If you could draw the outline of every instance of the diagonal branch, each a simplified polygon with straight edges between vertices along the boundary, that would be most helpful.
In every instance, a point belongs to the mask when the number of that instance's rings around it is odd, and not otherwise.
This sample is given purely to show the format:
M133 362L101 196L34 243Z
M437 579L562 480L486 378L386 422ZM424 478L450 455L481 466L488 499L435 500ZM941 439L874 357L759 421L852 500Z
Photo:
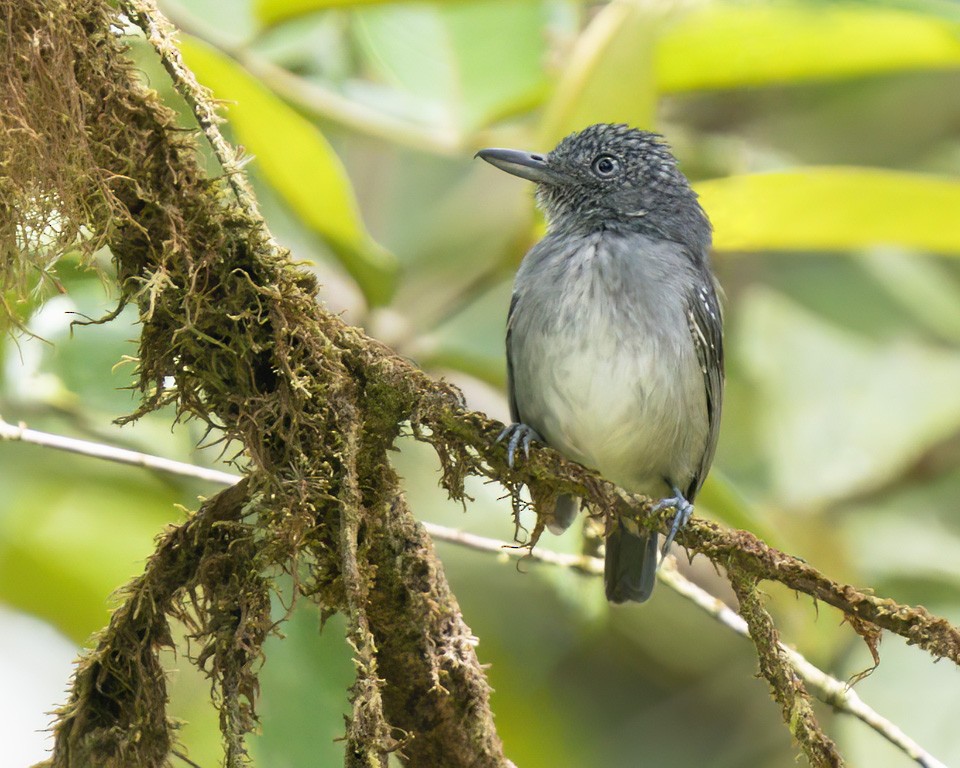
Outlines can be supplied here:
M660 519L649 517L649 499L627 495L595 474L549 450L535 451L530 464L514 469L507 466L501 449L492 440L503 426L475 413L464 413L459 395L449 385L436 381L358 329L345 325L338 317L323 317L330 341L350 359L350 367L367 375L376 371L403 401L411 403L416 437L434 444L445 470L444 483L455 498L463 498L462 482L466 474L479 474L504 483L513 493L526 483L535 498L548 499L563 491L582 497L595 509L637 519L639 524L665 530L667 513ZM697 519L678 536L679 544L725 567L742 569L762 580L773 580L823 601L844 612L855 628L864 629L863 621L900 635L938 658L946 657L960 665L960 629L920 607L905 606L830 580L808 564L768 546L747 531L727 531L710 522ZM208 99L179 58L169 25L164 21L151 0L131 0L131 4L172 76L176 88L188 100L224 168L234 167L234 152L220 132ZM248 215L263 223L246 191L237 191Z
M829 580L806 563L768 546L745 531L724 531L714 524L695 518L690 527L698 530L692 535L706 544L689 546L695 552L713 551L715 563L743 557L747 566L767 579L777 581L819 599L848 614L852 614L902 636L929 651L936 657L944 656L959 663L960 631L944 619L934 616L921 606L908 606ZM23 425L12 425L0 419L0 439L18 440L162 471L166 471L223 484L235 482L237 476L222 472L123 449L104 446L98 443L32 430ZM687 545L688 532L681 532L680 541ZM495 422L490 422L492 431L497 429ZM515 471L523 475L523 467ZM494 477L492 469L486 476Z
M947 768L944 764L911 738L897 725L879 714L863 701L850 684L833 677L811 663L797 651L779 641L779 648L809 690L821 701L842 712L856 717L924 768ZM573 555L537 548L530 550L509 545L494 539L432 523L424 524L434 539L504 557L528 559L576 571L589 576L602 576L604 568L602 559L580 555ZM722 601L687 579L676 569L673 558L667 558L657 574L658 580L711 616L724 626L745 638L750 638L750 632L745 619Z
M240 480L240 476L218 470L168 459L153 455L82 439L35 430L22 423L16 425L8 423L0 416L0 441L18 441L124 464L141 467L152 471L165 472L221 485L232 485Z
M619 515L633 519L641 526L666 532L672 513L651 514L650 499L628 494L594 473L547 448L531 449L530 460L519 466L507 467L503 448L494 442L503 425L478 414L456 410L445 404L438 404L424 391L414 415L414 436L435 446L445 471L444 483L455 498L463 498L462 479L467 474L477 474L503 483L512 493L523 484L529 485L533 497L551 498L561 492L583 497L592 509L601 510L607 516ZM871 628L891 631L930 653L935 659L946 658L960 665L960 629L921 606L905 605L832 580L805 561L775 549L745 530L730 530L702 518L693 518L677 537L677 543L690 552L703 555L726 570L744 572L760 580L775 581L828 604L843 612L848 621L872 644ZM396 386L429 387L431 382L423 373L410 371Z

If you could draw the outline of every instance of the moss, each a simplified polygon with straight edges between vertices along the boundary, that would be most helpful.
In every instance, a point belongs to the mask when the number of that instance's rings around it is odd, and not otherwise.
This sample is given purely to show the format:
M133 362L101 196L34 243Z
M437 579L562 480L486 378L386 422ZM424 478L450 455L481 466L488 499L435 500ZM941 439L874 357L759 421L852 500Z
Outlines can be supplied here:
M219 496L163 538L144 575L126 588L123 603L93 651L80 662L70 701L57 718L54 765L161 766L174 748L176 733L166 716L166 690L156 654L169 640L168 619L187 624L192 658L213 681L228 767L246 763L244 736L256 725L257 672L266 635L274 628L269 613L271 576L284 571L298 574L303 595L352 618L360 675L353 690L358 750L382 757L397 727L416 743L413 752L445 753L446 765L503 763L489 711L485 680L471 648L455 638L469 635L427 540L403 504L386 452L416 403L416 390L406 381L412 368L318 307L315 280L296 268L270 237L235 177L205 178L197 159L194 137L177 127L173 113L142 85L113 29L120 21L102 0L0 2L9 36L3 37L5 74L0 153L5 171L3 209L18 212L0 227L0 248L21 260L7 263L0 287L22 291L37 261L23 248L26 235L59 226L45 253L48 267L69 247L90 251L107 243L113 254L125 301L137 304L142 322L137 378L143 401L126 422L170 403L180 419L200 419L215 439L241 447L253 468L250 483ZM472 712L474 737L464 743L458 716L438 731L429 707ZM125 10L153 32L160 22L146 2L129 2ZM380 708L378 666L389 671L392 694ZM452 637L460 646L453 667L430 654L446 652ZM169 40L160 40L168 69L176 73ZM415 720L398 707L420 698ZM376 738L363 744L368 723ZM456 673L466 684L450 684Z

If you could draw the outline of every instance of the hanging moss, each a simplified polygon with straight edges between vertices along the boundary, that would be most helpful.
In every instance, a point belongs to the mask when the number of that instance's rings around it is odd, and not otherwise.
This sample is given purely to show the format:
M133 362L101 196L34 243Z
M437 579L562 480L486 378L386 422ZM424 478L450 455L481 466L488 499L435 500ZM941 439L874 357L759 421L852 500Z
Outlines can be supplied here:
M347 613L361 673L351 692L357 721L347 732L370 765L401 745L392 734L406 733L401 752L410 759L443 752L447 765L502 766L504 762L489 711L487 684L429 541L407 510L386 453L415 400L415 387L396 384L412 370L318 306L315 284L270 238L257 214L240 205L229 178L210 179L200 170L193 136L177 127L173 114L142 84L125 53L114 9L99 0L0 0L3 76L0 156L4 165L0 245L5 255L1 287L14 295L25 290L39 264L25 240L43 231L46 269L71 248L87 255L107 244L114 256L124 301L138 305L142 326L137 374L143 402L128 421L169 403L180 418L200 419L217 439L240 447L253 468L249 482L210 501L186 523L165 535L144 574L123 591L123 602L92 652L79 662L70 699L58 716L53 766L162 766L176 747L176 731L166 715L166 688L157 653L170 642L169 618L187 625L193 659L212 679L228 766L246 764L244 737L256 724L257 673L265 637L273 628L268 599L272 576L309 567L300 590L327 610ZM130 3L127 11L147 27L156 21L146 3ZM391 695L382 700L379 669L388 671ZM451 403L457 400L454 389L438 386Z

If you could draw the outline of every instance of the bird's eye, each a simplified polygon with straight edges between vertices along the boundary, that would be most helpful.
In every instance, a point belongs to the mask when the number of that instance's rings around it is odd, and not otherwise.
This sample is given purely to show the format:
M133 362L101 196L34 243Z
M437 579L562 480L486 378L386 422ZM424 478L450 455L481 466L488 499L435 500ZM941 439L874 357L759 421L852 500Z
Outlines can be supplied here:
M615 175L619 170L620 166L619 162L615 157L608 155L600 155L592 162L592 168L595 174L604 178L608 178Z

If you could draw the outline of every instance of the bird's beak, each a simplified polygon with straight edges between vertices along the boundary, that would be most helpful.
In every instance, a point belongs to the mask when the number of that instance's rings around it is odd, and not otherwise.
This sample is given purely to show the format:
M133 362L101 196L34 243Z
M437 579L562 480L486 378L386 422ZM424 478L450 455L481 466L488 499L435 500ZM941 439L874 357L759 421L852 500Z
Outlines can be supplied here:
M519 150L496 148L481 149L475 156L483 159L496 167L513 175L539 183L548 184L555 184L561 182L562 178L558 172L549 166L546 155L525 152Z

